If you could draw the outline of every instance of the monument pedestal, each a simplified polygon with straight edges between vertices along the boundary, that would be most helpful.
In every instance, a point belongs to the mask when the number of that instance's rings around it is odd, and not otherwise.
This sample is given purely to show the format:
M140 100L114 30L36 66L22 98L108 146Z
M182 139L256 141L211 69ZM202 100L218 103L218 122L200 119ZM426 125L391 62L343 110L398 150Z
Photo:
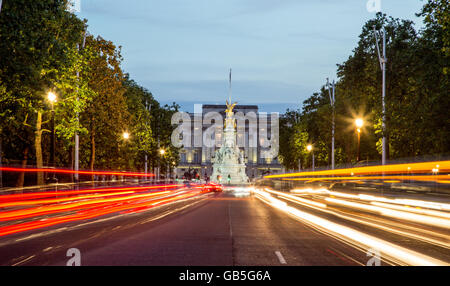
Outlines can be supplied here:
M221 147L215 153L213 168L213 173L210 181L212 181L223 184L230 184L234 185L247 184L249 180L246 174L246 167L244 159L243 151L240 150L236 143L236 122L232 108L235 106L227 103L227 114L224 133L224 141Z

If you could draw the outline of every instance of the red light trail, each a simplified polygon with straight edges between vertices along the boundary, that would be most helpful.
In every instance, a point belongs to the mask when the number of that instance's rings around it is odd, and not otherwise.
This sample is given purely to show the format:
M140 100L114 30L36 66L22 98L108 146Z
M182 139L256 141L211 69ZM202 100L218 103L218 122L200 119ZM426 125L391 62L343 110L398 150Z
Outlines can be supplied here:
M4 167L0 167L0 171L7 172L22 172L31 173L46 172L62 174L68 174L91 175L114 175L118 176L137 177L153 177L156 175L149 173L128 172L106 171L78 171L62 169L42 168L22 168Z
M189 189L179 184L173 184L169 185L164 185L141 187L126 187L116 188L94 189L75 191L46 192L0 196L0 221L12 223L12 224L0 226L0 236L3 236L52 226L64 223L90 219L110 214L120 213L121 214L141 212L158 206L193 197L209 192L209 189L202 186L197 186ZM56 198L54 196L70 196ZM17 207L32 206L18 209ZM25 219L32 219L27 221L22 221Z

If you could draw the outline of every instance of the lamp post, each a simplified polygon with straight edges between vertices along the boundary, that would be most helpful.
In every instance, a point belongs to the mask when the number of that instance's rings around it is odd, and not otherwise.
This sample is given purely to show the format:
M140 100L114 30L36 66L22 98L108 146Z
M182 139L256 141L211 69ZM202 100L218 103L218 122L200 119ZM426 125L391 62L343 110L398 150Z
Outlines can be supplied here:
M144 166L146 176L148 173L148 155L147 150L144 156L145 161ZM151 110L152 104L147 101L146 101L145 105L149 115L151 114ZM146 183L149 180L147 176L145 179Z
M74 157L74 169L77 173L79 170L79 136L78 129L75 134L75 138ZM88 34L87 29L87 27L86 27L83 38L82 49L86 48L85 47L86 42L86 38ZM74 179L77 184L79 181L79 175L80 174L76 173L74 175ZM77 111L77 127L79 127L79 115ZM77 78L78 80L80 76L80 72L78 69L77 71ZM77 102L79 101L78 92L78 88L77 91ZM78 50L80 50L79 47L78 45Z
M315 158L313 148L313 147L311 144L307 146L307 151L312 153L312 169L314 173L315 170Z
M0 190L3 186L3 176L1 168L2 168L2 139L1 137L2 133L2 129L0 125ZM1 0L0 1L0 6L1 4Z
M330 103L332 107L332 154L331 155L332 159L332 168L334 171L335 167L335 83L333 79L333 81L331 85L330 85L328 77L327 79L327 83L328 91L329 91ZM330 87L331 86L331 90Z
M57 99L57 98L56 94L52 92L48 92L47 97L48 101L50 102L51 108L51 146L50 155L51 155L50 159L50 163L51 167L55 168L55 152L56 148L55 131L55 117L54 104L56 103ZM55 173L53 173L53 181L55 178Z
M376 46L381 69L382 71L382 165L385 165L386 161L386 147L387 149L386 142L386 107L385 103L386 93L386 65L387 61L386 52L386 32L384 28L382 30L382 52L380 52L380 48L378 42L378 33L375 26L373 28L376 42Z
M125 140L123 141L128 141L130 138L130 133L126 131L124 133L123 131L122 138ZM119 156L122 157L123 157L122 154L119 153Z
M176 162L174 161L172 162L173 168L172 181L176 180L176 172L177 174L176 166Z
M359 118L355 120L355 124L357 128L358 143L357 146L357 162L361 161L360 160L360 146L361 128L363 127L364 123L363 119Z
M160 177L161 173L160 175L161 171L161 158L164 156L165 152L165 151L162 147L159 151L160 155L160 157L158 165L159 165L158 168L158 180L161 180L161 175Z

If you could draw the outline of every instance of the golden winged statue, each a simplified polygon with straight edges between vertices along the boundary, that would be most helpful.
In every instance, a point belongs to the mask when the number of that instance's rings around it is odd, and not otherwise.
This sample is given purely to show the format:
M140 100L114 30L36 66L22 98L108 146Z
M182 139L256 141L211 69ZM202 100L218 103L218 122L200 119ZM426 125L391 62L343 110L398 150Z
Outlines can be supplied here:
M232 104L231 105L231 100L229 103L228 100L226 100L226 107L227 105L226 113L228 117L232 117L233 115L233 110L234 108L237 104L237 102L236 102Z

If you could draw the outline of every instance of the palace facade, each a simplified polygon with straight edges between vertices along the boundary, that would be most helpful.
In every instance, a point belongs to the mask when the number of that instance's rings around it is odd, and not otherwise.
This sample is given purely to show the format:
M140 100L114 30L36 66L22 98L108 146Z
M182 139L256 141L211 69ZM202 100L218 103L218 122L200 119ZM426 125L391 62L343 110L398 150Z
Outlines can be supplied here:
M233 111L237 115L243 115L245 124L237 125L237 140L240 148L243 152L246 166L246 174L250 180L256 179L264 175L269 174L279 173L283 171L277 156L266 158L268 156L262 156L264 151L268 149L266 140L270 142L272 134L271 121L271 115L266 113L260 113L257 105L236 105ZM200 127L202 130L202 134L213 125L206 119L205 115L212 112L219 113L224 120L225 116L226 105L196 105L194 113L189 113L191 120L191 147L183 147L180 151L180 162L175 171L177 177L182 178L185 173L191 171L191 173L196 172L203 179L212 175L214 169L212 169L215 152L220 146L221 133L219 132L215 137L219 145L212 147L208 147L203 142L199 142L199 136L193 136L198 133ZM253 125L249 124L253 119Z

